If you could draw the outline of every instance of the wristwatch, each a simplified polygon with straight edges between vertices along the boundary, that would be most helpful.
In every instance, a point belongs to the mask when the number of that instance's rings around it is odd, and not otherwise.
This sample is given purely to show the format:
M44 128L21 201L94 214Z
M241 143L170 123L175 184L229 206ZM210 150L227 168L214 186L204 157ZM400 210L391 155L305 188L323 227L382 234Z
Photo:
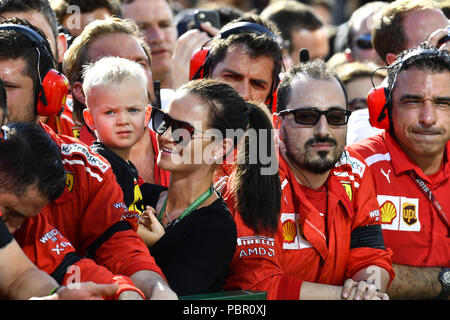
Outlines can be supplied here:
M443 267L438 276L438 279L442 286L442 291L440 296L442 297L446 297L450 295L450 268L447 268Z

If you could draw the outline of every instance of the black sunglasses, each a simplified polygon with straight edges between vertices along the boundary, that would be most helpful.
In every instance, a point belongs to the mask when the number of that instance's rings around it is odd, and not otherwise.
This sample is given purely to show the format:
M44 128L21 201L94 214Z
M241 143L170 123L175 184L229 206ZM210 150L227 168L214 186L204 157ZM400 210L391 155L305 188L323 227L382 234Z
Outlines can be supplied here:
M350 101L349 100L348 106L351 111L367 108L367 100L364 98L355 98Z
M365 50L372 49L371 34L366 34L359 37L355 40L355 44L361 49Z
M347 124L351 111L342 109L332 108L325 111L322 111L315 108L300 108L298 109L287 109L280 112L279 111L279 115L282 116L289 114L293 114L295 122L302 125L316 125L319 121L321 116L325 114L328 124L336 126L341 126Z
M161 135L165 133L170 126L173 132L178 129L183 129L182 133L186 132L192 137L194 133L195 129L192 125L186 122L178 120L173 119L166 113L156 108L152 108L151 117L151 121L153 130L157 133ZM184 138L180 135L177 142L181 142Z

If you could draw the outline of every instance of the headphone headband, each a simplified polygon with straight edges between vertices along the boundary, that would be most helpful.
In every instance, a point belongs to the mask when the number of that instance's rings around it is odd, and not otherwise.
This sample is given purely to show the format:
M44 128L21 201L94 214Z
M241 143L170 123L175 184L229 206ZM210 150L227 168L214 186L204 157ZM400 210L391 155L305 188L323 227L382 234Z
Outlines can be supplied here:
M43 47L47 52L47 50L45 46L45 39L38 33L32 29L25 26L14 24L0 24L0 30L11 30L21 34L29 40L30 40L34 47Z
M250 22L239 22L235 23L232 23L224 27L218 35L220 39L224 39L233 34L246 33L252 32L261 35L265 34L269 36L278 42L278 37L272 32L263 26L259 24Z

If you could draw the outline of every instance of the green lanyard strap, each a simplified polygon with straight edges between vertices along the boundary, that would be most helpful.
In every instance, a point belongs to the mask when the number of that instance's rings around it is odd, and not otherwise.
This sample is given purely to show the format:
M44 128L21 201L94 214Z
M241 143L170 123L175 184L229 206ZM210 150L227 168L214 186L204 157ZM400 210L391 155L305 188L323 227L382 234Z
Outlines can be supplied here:
M185 217L195 210L201 205L213 194L214 190L213 186L212 184L208 190L207 190L201 195L191 204L186 208L180 216L180 217L174 220L175 221L176 220L180 221ZM161 223L161 221L163 217L166 206L167 200L167 196L166 198L161 209L158 219Z

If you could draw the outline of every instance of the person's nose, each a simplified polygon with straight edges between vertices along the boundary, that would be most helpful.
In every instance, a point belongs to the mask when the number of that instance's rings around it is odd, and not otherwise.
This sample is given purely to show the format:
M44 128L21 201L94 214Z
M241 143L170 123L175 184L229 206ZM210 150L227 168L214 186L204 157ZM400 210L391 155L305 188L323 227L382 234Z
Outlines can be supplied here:
M164 37L163 35L163 31L158 27L156 26L152 26L154 27L149 27L144 30L146 42L149 43L162 42Z
M320 117L318 122L315 127L314 134L315 136L323 138L328 136L329 134L329 129L327 120L325 115L323 113Z
M253 96L251 87L249 82L248 82L244 80L239 83L237 87L238 87L236 91L238 91L241 95L246 101L252 100Z
M129 116L127 112L119 112L117 115L117 124L120 125L126 125L130 123L130 119Z
M424 127L430 127L434 125L435 124L437 120L436 109L433 104L434 103L430 100L425 100L424 104L420 111L419 118L419 123Z

